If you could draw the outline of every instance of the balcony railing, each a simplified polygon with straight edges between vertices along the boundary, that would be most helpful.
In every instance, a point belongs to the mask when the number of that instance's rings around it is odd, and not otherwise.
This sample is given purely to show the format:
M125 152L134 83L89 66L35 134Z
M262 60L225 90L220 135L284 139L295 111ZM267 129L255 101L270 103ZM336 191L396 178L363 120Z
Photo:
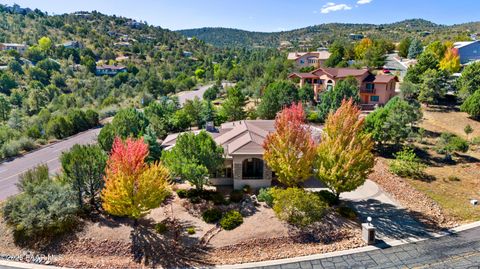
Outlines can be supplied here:
M375 89L374 88L372 89L362 88L364 89L360 89L360 92L363 93L373 93L371 94L375 93Z

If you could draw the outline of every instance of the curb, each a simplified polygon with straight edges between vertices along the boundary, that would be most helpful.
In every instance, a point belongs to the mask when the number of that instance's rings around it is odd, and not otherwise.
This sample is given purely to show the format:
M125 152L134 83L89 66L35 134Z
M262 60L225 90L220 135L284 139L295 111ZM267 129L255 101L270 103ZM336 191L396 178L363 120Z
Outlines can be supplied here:
M353 249L332 252L320 254L316 254L305 256L273 260L228 265L222 265L216 266L213 268L226 269L230 269L249 268L269 266L277 266L292 263L314 260L334 257L365 252L382 249L385 243L390 247L400 246L405 244L418 242L422 241L451 235L474 228L480 227L480 221L475 222L459 226L442 232L434 233L429 233L429 236L420 238L413 237L397 240L392 240L387 242L371 246L367 246Z
M19 262L7 261L0 260L0 268L6 268L25 269L60 269L60 268L64 269L68 269L70 268L64 267L60 267L45 265L35 264Z

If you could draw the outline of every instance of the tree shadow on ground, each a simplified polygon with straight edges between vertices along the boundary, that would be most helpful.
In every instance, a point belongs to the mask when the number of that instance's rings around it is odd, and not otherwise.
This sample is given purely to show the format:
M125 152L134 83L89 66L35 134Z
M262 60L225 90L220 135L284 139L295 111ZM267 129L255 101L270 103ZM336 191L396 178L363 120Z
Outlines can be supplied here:
M304 228L297 227L290 225L290 228L288 232L290 238L296 243L313 243L332 244L343 240L348 238L352 236L350 232L350 228L358 227L359 224L357 222L341 218L332 210L328 210L321 220L315 223Z
M406 209L396 207L396 206L373 199L367 199L369 200L355 201L350 201L351 206L357 211L362 222L367 222L367 217L372 217L372 223L376 228L377 238L386 239L404 239L412 237L417 238L428 236L428 231L433 230L438 230L442 229L431 220L427 228L423 223L430 218L419 212L415 212L414 214ZM419 223L418 218L423 221Z
M153 223L149 220L143 220L135 226L131 233L132 246L131 251L134 261L153 268L159 266L163 268L189 268L201 266L206 266L211 265L205 262L205 257L208 253L208 248L201 245L199 240L194 237L190 237L184 232L184 228L192 226L189 223L179 222L177 229L179 230L169 231L163 235L158 234L153 228Z

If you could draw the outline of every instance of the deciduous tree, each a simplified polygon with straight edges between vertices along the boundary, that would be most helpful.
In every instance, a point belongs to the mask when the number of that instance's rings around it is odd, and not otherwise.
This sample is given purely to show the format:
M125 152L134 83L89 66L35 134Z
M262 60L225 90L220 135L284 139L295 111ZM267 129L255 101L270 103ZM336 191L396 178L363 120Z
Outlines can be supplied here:
M315 144L312 138L311 133L305 123L305 114L302 104L298 103L282 110L277 116L275 122L275 132L269 134L264 142L264 159L268 165L276 174L280 182L288 186L296 186L307 179L312 173L312 166L315 155Z
M458 54L458 50L453 48L446 50L445 54L443 58L440 62L440 69L441 69L450 73L455 73L459 71L461 67L460 62L460 57Z
M317 150L317 159L315 168L318 179L326 184L328 188L332 190L338 199L340 193L354 190L364 183L374 164L374 157L372 153L373 142L368 133L364 132L364 119L359 118L361 112L351 99L348 101L343 101L339 109L334 113L330 113L326 121L323 131L321 141Z
M126 216L135 220L135 221L147 214L150 210L159 206L169 194L168 188L169 170L159 163L146 164L145 159L148 155L148 145L143 142L143 139L136 140L131 138L127 138L124 143L119 137L116 137L112 147L112 152L107 162L107 166L105 180L105 186L101 195L103 208L110 214L117 216Z

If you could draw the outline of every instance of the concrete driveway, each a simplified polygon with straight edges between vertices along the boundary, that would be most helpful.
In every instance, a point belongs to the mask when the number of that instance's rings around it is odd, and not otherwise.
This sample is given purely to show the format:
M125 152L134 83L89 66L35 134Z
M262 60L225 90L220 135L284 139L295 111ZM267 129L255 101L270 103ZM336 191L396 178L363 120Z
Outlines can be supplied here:
M346 201L358 212L362 222L367 222L367 217L372 217L372 223L376 228L376 232L377 239L387 242L402 239L415 237L418 238L427 236L426 227L411 216L408 211L392 198L374 182L370 180L366 180L364 184L355 190L351 192L342 193L340 197L342 201ZM327 188L315 180L306 181L305 188L313 191L319 191Z
M61 167L59 159L62 152L70 149L74 144L88 144L95 143L101 128L96 128L81 133L54 144L47 146L35 151L14 159L11 161L7 161L0 164L0 202L10 196L18 193L18 190L15 184L17 183L21 174L41 164L47 164L52 174L59 172Z

